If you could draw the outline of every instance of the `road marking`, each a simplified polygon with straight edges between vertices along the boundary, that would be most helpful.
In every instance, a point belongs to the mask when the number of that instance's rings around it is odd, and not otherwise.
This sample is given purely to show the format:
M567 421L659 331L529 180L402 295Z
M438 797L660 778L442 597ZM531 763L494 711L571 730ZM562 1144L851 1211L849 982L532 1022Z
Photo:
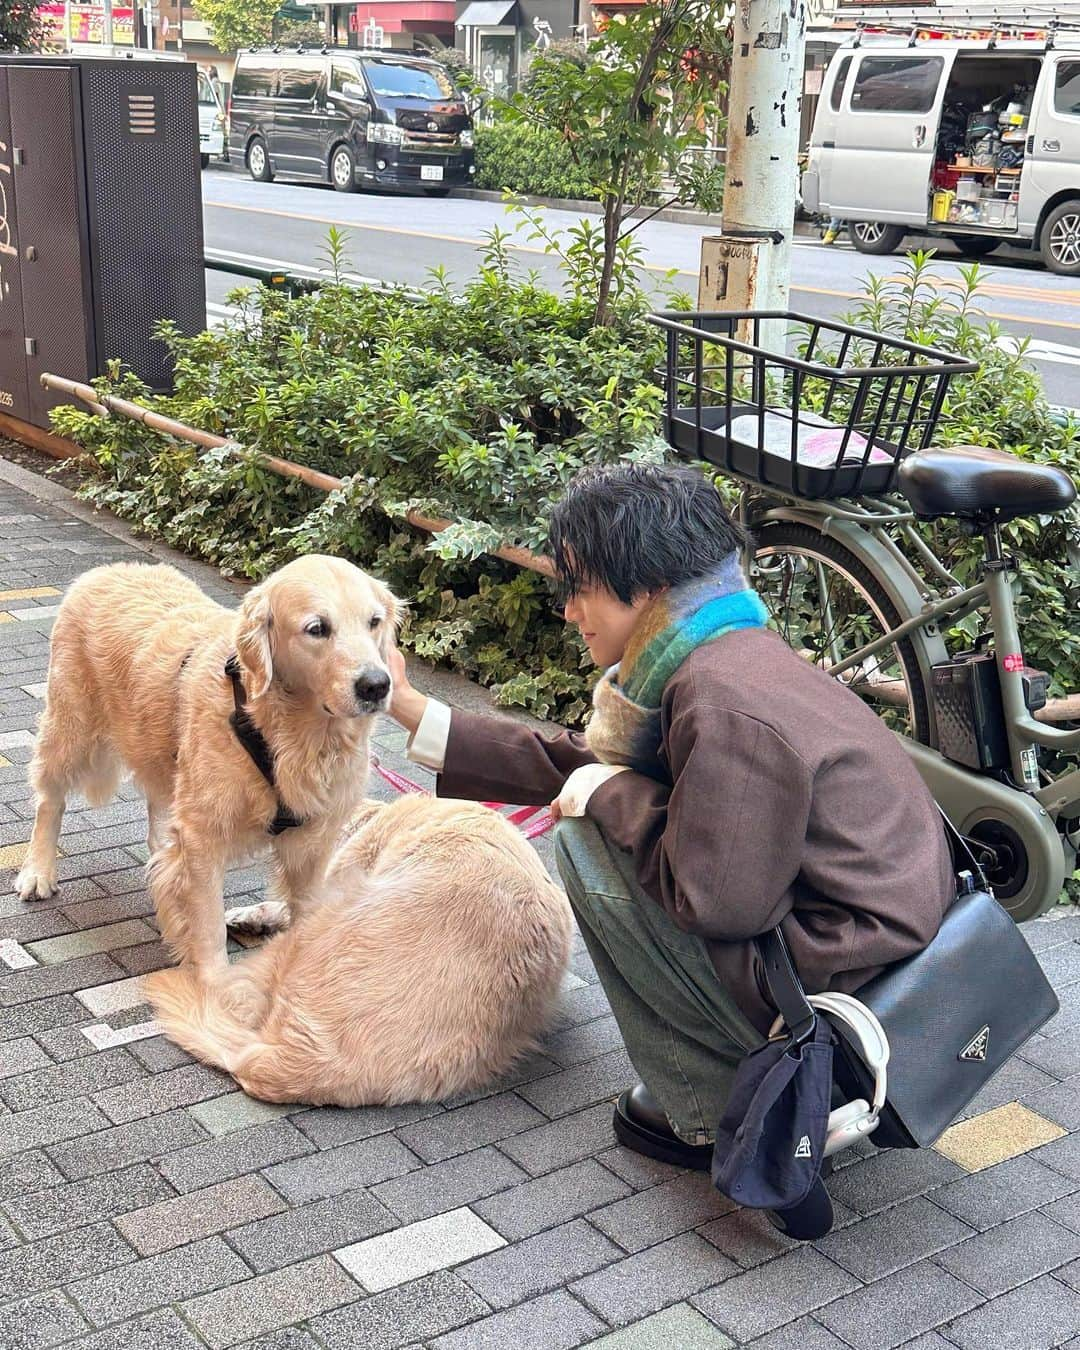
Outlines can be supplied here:
M248 206L204 200L204 206L209 207L306 221L353 230L357 229L383 233L436 240L461 244L480 249L484 247L488 241L438 232L418 230L395 226L330 218L325 216L282 210L274 208ZM514 243L506 245L520 252L542 255L546 253L545 249L533 246ZM652 264L645 264L650 270L665 271L671 270Z
M1023 353L1026 359L1071 365L1080 365L1080 347L1033 338L1028 341ZM1002 335L997 340L997 344L1000 348L1013 354L1018 351L1021 340L1009 335Z
M485 247L483 242L468 237L372 223L334 219L318 215L285 211L273 208L247 206L231 203L204 201L206 207L308 221L328 226L335 225L345 229L360 230L455 243L478 249ZM1058 327L1075 331L1080 330L1080 323L987 310L983 312L988 319L1048 327ZM793 282L790 289L803 294L813 294L845 299L860 299L864 292L803 285ZM698 278L697 270L675 269L652 263L643 263L640 270ZM508 243L507 247L519 252L544 256L546 249L518 243ZM269 264L299 271L314 271L309 265L279 260ZM1032 289L1030 296L1017 287L1017 298L1045 300L1047 293ZM996 298L1008 298L1003 287ZM226 250L211 250L226 255ZM382 285L394 285L383 281Z

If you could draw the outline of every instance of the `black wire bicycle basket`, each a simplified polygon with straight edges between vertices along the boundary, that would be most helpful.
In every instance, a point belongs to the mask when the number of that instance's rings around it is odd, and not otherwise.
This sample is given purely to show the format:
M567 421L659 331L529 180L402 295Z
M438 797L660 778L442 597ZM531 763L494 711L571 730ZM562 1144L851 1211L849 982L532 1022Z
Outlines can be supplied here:
M787 494L809 499L883 495L895 489L898 466L905 455L931 445L951 378L976 370L979 363L936 349L831 320L788 311L697 312L663 311L648 320L666 331L666 362L657 372L665 391L665 435L679 455L709 462L732 476ZM785 331L792 355L763 346L762 326Z

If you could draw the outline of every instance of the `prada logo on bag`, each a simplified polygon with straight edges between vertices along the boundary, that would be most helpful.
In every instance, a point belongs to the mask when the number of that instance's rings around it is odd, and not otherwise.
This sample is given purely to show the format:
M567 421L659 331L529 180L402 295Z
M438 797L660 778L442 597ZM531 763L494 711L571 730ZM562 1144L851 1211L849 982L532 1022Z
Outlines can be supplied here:
M977 1034L960 1052L958 1058L962 1061L972 1061L981 1062L986 1060L989 1036L989 1026L985 1025Z
M799 1141L794 1154L794 1158L810 1158L812 1155L811 1145L808 1135L803 1135Z

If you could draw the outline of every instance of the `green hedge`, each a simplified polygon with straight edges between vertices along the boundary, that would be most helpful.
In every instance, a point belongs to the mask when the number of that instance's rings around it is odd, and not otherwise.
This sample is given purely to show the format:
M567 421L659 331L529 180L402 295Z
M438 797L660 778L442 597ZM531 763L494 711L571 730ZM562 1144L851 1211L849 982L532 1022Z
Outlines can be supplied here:
M650 373L661 357L658 331L643 324L640 294L618 301L610 325L594 327L589 297L560 296L512 275L503 235L495 235L480 273L459 293L438 282L422 295L333 285L293 300L269 289L241 292L239 320L189 339L163 329L175 366L175 394L156 397L130 373L116 371L98 386L258 451L315 467L347 481L330 495L270 473L253 454L238 458L223 450L204 452L119 417L104 420L69 406L55 411L55 427L87 448L101 471L87 493L149 534L234 573L256 579L298 554L321 552L347 556L387 581L410 604L406 645L496 688L500 701L577 723L585 713L594 672L580 639L555 613L549 581L488 554L503 541L541 549L551 504L581 465L628 458L661 458L666 451L656 434L661 396ZM404 524L409 508L456 522L434 538Z
M487 127L478 127L476 133L476 188L496 191L509 190L520 194L584 200L595 195L585 173L576 165L566 144L555 131L518 121L506 121Z
M346 479L345 488L328 496L270 473L252 457L199 451L118 417L103 420L68 406L54 412L55 426L90 450L101 471L90 494L146 532L241 575L259 577L300 552L341 553L382 576L411 604L410 646L497 688L499 699L572 724L583 717L595 673L577 635L556 618L547 581L487 554L502 542L542 549L551 505L582 464L667 456L658 432L662 397L651 375L662 355L658 330L642 322L646 298L628 282L620 291L610 326L592 326L595 226L580 226L577 285L558 295L513 275L506 235L495 233L479 274L458 294L439 275L424 296L335 286L292 300L269 290L246 292L238 321L187 340L165 329L176 364L176 391L156 397L131 375L118 372L99 386L258 451L294 460ZM1051 414L1035 370L976 306L983 273L975 264L946 280L926 254L888 262L889 276L871 279L853 317L863 326L979 358L980 370L952 382L937 443L994 445L1031 461L1056 463L1080 478L1078 427ZM1051 673L1053 696L1080 689L1080 509L1056 516L1016 520L1004 529L1010 547L1024 558L1019 614L1029 662ZM982 546L952 520L926 527L932 543L965 585L977 574ZM456 522L434 538L403 525L409 507ZM953 647L968 645L979 631L975 614L947 635Z

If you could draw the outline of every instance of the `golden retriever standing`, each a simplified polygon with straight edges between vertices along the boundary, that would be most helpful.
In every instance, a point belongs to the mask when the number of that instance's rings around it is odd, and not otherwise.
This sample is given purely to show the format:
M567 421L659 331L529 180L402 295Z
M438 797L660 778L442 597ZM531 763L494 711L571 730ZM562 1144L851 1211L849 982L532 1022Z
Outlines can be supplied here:
M571 917L568 902L518 831L489 808L460 801L405 797L387 806L368 802L329 868L323 902L257 952L246 955L208 986L183 969L159 971L145 980L146 992L169 1036L195 1055L232 1073L246 1092L263 1100L351 1106L434 1100L491 1083L531 1047L550 1010L569 956Z
M327 864L366 783L371 716L386 706L392 685L385 661L395 622L397 604L387 589L344 560L312 555L290 563L249 592L237 613L219 605L173 567L122 563L94 569L81 577L66 594L53 627L45 706L30 771L38 802L31 843L15 885L22 899L45 898L56 891L56 849L66 797L78 790L95 806L111 798L126 768L146 796L149 815L150 887L163 937L198 978L213 979L227 968L222 883L228 865L270 844L277 901L229 912L229 923L264 930L281 926L320 897ZM261 740L269 778L241 742L230 720L242 707Z

